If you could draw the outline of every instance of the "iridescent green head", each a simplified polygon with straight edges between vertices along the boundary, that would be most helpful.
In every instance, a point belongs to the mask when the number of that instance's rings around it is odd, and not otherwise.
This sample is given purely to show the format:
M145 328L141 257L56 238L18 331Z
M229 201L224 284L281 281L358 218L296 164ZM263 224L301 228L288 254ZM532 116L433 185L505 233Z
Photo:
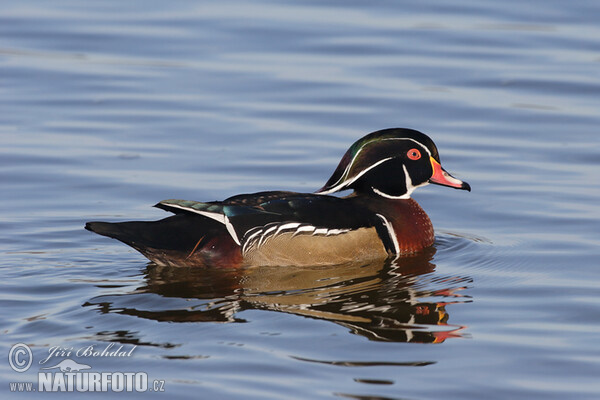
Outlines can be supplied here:
M441 167L438 151L432 140L426 135L416 130L401 128L394 128L377 131L369 134L355 142L347 151L333 174L324 186L316 193L327 194L350 189L358 193L369 193L388 198L401 199L409 198L414 189L429 183L434 183L459 189L471 190L468 184L451 176Z

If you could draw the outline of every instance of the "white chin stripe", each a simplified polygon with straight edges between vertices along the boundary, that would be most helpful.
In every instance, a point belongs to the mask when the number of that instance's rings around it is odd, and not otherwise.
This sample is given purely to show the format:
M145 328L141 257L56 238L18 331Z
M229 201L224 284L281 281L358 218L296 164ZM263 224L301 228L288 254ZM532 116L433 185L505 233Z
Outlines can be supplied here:
M372 188L373 192L385 198L392 199L409 199L412 192L412 191L406 193L400 196L395 196L387 194L373 187Z
M407 190L406 193L400 196L395 196L387 194L373 187L372 188L373 192L383 197L391 199L408 199L417 187L421 187L426 185L430 182L425 182L421 184L414 186L411 179L409 174L405 165L403 165L403 169L405 176L405 185Z

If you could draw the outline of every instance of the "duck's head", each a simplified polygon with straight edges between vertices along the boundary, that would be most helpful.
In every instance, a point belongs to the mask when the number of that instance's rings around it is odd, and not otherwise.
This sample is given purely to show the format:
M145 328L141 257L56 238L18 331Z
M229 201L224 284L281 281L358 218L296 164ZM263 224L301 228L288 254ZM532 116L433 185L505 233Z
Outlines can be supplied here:
M441 167L438 151L432 140L426 135L416 130L400 128L394 128L377 131L369 134L355 142L346 152L335 171L325 185L317 193L328 194L344 190L351 189L358 193L370 193L387 198L400 199L408 199L415 188L432 183L470 191L469 184L453 177Z

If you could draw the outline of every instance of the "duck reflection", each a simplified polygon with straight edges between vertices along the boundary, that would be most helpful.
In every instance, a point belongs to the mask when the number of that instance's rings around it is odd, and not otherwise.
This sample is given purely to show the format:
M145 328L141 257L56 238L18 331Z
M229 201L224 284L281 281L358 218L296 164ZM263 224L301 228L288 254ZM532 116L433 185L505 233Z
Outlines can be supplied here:
M351 332L375 341L438 343L453 337L460 337L463 326L448 324L449 316L446 308L447 304L468 302L470 297L459 294L471 282L470 278L440 276L434 273L435 266L431 261L436 250L431 249L416 256L367 264L348 264L324 267L252 267L239 270L226 270L148 266L145 272L145 284L134 291L123 295L109 295L96 297L84 305L95 306L103 313L114 312L158 321L181 322L246 322L237 315L243 310L254 309L283 312L330 321L349 328Z

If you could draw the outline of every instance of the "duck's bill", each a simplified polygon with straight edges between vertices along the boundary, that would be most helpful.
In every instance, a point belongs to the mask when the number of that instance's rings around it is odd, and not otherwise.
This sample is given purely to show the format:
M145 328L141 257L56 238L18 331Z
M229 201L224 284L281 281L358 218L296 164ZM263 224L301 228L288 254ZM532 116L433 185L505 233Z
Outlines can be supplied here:
M452 176L442 168L440 164L432 157L429 158L431 162L433 170L433 174L429 181L431 183L450 187L464 190L471 191L471 188L469 184L458 179Z

